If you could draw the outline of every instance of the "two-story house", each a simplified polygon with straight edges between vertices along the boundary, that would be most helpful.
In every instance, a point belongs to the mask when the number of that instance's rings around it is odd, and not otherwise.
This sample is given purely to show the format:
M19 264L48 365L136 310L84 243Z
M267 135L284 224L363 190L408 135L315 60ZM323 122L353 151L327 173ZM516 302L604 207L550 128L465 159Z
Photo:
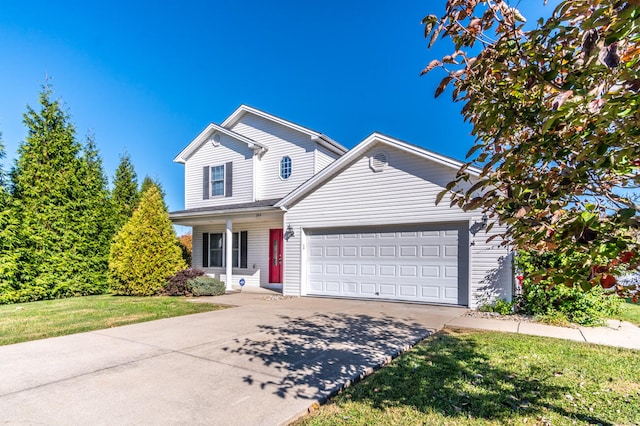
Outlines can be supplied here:
M466 212L447 203L435 204L435 197L455 175L462 163L376 132L349 150L325 135L250 107L242 105L220 124L210 124L173 161L185 164L185 209L170 214L173 223L193 227L193 267L204 269L208 275L220 278L231 289L240 286L278 288L286 295L363 298L476 306L484 300L496 297L512 297L512 277L509 251L497 242L487 243L488 234L482 230L487 222L481 212Z

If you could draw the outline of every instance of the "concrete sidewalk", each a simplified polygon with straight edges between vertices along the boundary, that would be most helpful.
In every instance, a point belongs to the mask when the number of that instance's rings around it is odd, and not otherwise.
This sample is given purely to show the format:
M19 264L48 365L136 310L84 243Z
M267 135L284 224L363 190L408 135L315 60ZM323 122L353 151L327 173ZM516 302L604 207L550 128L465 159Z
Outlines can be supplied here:
M630 323L616 320L609 320L606 327L579 327L575 328L561 327L532 322L497 319L491 319L472 317L463 315L448 322L444 326L452 327L498 331L550 337L577 341L633 349L640 350L640 328Z

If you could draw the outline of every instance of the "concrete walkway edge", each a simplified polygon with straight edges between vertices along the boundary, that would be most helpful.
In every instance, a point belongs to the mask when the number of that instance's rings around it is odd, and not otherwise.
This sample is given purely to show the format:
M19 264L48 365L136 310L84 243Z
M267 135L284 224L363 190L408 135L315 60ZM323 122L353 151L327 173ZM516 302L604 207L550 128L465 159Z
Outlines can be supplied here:
M618 320L608 320L606 326L598 327L581 327L574 328L554 326L533 322L479 318L462 315L446 323L444 327L488 330L549 337L582 342L640 350L640 328L630 323Z

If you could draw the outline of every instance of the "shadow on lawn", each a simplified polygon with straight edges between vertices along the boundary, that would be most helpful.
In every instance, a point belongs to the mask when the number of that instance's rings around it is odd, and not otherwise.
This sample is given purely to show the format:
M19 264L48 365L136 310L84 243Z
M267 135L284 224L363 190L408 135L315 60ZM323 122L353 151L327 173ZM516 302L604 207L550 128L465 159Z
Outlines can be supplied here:
M491 365L487 356L481 353L472 339L458 338L455 331L447 330L436 334L424 344L419 345L412 351L357 386L348 389L341 397L341 401L360 402L382 410L392 407L409 406L423 412L437 413L451 418L466 419L470 418L500 421L512 420L515 415L527 417L536 424L547 424L544 419L551 413L594 424L609 425L613 424L596 417L566 409L571 404L564 404L568 388L549 383L548 371L531 366L528 372Z
M281 374L280 378L258 384L264 389L272 389L275 394L283 398L288 397L311 399L322 399L332 396L347 384L364 376L393 357L433 332L417 323L390 317L376 318L365 315L316 314L308 318L281 316L282 324L278 326L263 325L259 328L265 334L256 338L236 339L225 351L247 357L250 362L259 362L276 370ZM254 384L255 380L251 374L243 379L249 384Z

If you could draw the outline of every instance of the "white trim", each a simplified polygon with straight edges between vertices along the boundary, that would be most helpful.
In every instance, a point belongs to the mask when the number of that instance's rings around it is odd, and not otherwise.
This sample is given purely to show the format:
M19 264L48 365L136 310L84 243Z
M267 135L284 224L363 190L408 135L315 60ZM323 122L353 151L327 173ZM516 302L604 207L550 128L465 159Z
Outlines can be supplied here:
M228 128L234 125L245 113L249 113L289 128L304 134L310 136L311 140L323 146L329 150L339 155L342 155L348 151L347 148L325 135L294 123L275 116L252 107L242 104L228 117L221 124L222 127Z
M340 171L344 169L367 150L371 146L376 143L380 143L426 159L451 168L457 170L465 163L435 153L430 151L378 133L373 133L331 164L294 190L277 203L274 207L289 207L303 197L323 184ZM474 176L479 175L480 170L473 168L466 169Z
M233 273L232 271L233 267L232 263L232 255L233 237L232 222L231 218L226 220L225 235L225 241L224 245L225 249L225 256L226 260L225 267L226 283L226 287L227 291L232 290Z
M267 147L251 139L225 128L211 122L195 139L174 158L173 162L184 164L192 154L200 148L204 143L208 142L210 137L217 132L224 134L234 139L244 143L257 154L260 155L267 151Z
M304 228L301 227L300 231L300 287L299 292L300 296L306 296L308 287L307 271L308 267L307 248L307 236Z

